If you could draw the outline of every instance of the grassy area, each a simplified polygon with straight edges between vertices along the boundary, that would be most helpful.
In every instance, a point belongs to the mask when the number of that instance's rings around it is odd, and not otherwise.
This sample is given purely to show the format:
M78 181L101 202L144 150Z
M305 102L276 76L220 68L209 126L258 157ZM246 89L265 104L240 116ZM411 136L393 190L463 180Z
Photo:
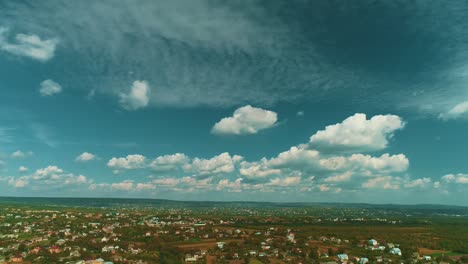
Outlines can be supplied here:
M446 253L435 253L430 255L433 257L448 256L461 256L465 254L454 252L448 252Z
M249 264L264 264L262 262L257 259L250 259L249 262Z

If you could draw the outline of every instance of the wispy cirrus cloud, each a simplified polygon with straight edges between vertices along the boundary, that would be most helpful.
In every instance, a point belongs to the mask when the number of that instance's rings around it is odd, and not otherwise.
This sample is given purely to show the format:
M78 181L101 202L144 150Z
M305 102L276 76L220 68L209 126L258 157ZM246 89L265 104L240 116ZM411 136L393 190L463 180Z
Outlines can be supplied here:
M10 31L9 28L4 27L0 27L0 50L11 54L24 57L28 57L36 60L44 62L49 60L53 58L58 40L54 38L48 39L42 39L38 36L34 34L29 35L21 33L17 34L11 42L8 37Z
M38 35L57 36L66 51L63 55L76 55L73 64L62 72L71 82L75 81L86 90L118 97L128 93L128 82L144 79L154 85L156 92L149 94L149 105L187 107L203 105L229 107L250 103L258 105L268 106L282 102L319 102L325 100L342 102L365 102L387 108L398 106L404 109L419 109L438 114L454 101L466 80L466 54L464 47L468 33L462 22L466 5L463 1L452 1L450 5L435 4L429 5L421 1L411 4L401 1L398 5L386 2L359 1L353 8L341 2L322 3L293 0L287 7L288 12L282 12L285 7L279 4L247 1L236 4L204 0L195 2L179 0L168 2L141 1L137 6L131 1L88 3L62 1L38 4L31 1L26 5L12 2L4 5L0 11L0 24L13 25L21 32L34 32ZM366 15L354 13L360 8L370 8ZM337 22L330 15L333 11L339 16ZM393 39L399 39L402 45L394 45Z

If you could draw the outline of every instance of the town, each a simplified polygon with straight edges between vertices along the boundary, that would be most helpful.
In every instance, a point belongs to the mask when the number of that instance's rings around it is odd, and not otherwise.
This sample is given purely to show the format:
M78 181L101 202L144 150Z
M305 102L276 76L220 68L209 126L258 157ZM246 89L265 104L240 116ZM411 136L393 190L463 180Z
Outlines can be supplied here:
M426 217L405 215L397 211L365 209L315 208L223 208L219 207L205 208L111 208L51 206L47 207L3 204L0 210L0 263L59 263L82 264L127 263L226 263L234 264L265 263L321 263L325 264L348 263L466 263L468 259L468 218L463 216ZM456 227L451 232L449 224Z

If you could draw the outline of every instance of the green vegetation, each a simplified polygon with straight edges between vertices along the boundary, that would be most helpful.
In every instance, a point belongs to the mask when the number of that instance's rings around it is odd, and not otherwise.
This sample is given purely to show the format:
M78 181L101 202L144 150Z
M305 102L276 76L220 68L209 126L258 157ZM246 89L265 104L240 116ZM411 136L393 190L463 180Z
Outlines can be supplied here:
M338 254L348 254L352 263L356 263L355 257L365 257L374 262L381 258L398 263L411 263L422 260L422 256L431 256L434 260L458 263L468 260L468 215L464 214L464 208L420 209L411 214L408 208L369 208L364 206L336 207L313 206L307 207L292 206L284 207L263 206L243 208L231 207L189 207L185 208L119 206L101 207L69 206L50 202L44 205L9 202L0 200L0 250L7 261L22 255L24 260L30 263L62 263L101 258L116 263L184 263L186 259L194 258L200 263L227 263L232 260L248 263L316 263L336 260ZM374 238L385 249L369 248L367 241ZM402 256L390 254L390 246L401 248ZM225 242L221 247L217 242Z

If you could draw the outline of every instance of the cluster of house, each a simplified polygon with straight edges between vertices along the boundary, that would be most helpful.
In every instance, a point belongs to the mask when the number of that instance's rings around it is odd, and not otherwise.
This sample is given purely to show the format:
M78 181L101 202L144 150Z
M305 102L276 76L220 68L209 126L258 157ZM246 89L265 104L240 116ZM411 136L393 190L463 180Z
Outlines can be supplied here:
M232 217L207 219L198 217L187 210L180 209L161 213L143 213L137 210L123 210L106 213L73 211L65 212L45 210L33 211L13 211L6 214L0 214L0 237L5 243L0 244L0 264L4 262L18 262L38 259L44 254L51 254L59 257L63 263L76 264L110 264L106 259L116 262L127 261L127 263L145 263L142 259L142 253L148 252L147 246L152 239L169 240L174 242L175 248L180 243L190 244L190 241L205 242L210 241L212 246L205 249L197 248L196 244L187 250L179 248L182 253L181 258L187 263L194 263L206 258L235 261L231 263L242 263L244 258L280 258L291 263L300 263L299 259L311 245L295 230L281 228L276 226L259 230L239 228L242 218ZM402 255L399 245L391 243L381 244L375 239L370 239L361 246L371 251L387 252L396 256ZM323 255L333 261L327 263L345 263L350 262L364 264L369 262L368 257L357 257L334 253L333 256ZM320 236L318 242L342 245L350 244L349 240L336 237ZM333 218L337 221L350 220L345 218ZM261 219L266 223L271 220L267 218ZM383 261L383 257L377 257L378 262ZM378 221L390 221L385 218Z
M155 217L149 218L138 213L98 213L64 212L46 210L24 211L13 209L12 212L0 214L0 263L6 262L19 263L26 261L38 261L45 254L52 254L58 256L62 263L94 263L99 264L112 262L105 261L98 256L102 254L107 256L111 255L116 260L122 260L128 255L139 255L145 250L134 244L130 244L123 249L120 245L123 229L131 230L138 226L151 226L164 227L182 225L187 226L201 221L197 218L189 222L180 220L181 216L167 216L164 222ZM170 232L159 228L153 232L135 233L136 238L169 233ZM79 260L84 252L94 255L96 259ZM140 260L132 260L127 263L139 263ZM124 238L131 240L135 237L129 236Z

